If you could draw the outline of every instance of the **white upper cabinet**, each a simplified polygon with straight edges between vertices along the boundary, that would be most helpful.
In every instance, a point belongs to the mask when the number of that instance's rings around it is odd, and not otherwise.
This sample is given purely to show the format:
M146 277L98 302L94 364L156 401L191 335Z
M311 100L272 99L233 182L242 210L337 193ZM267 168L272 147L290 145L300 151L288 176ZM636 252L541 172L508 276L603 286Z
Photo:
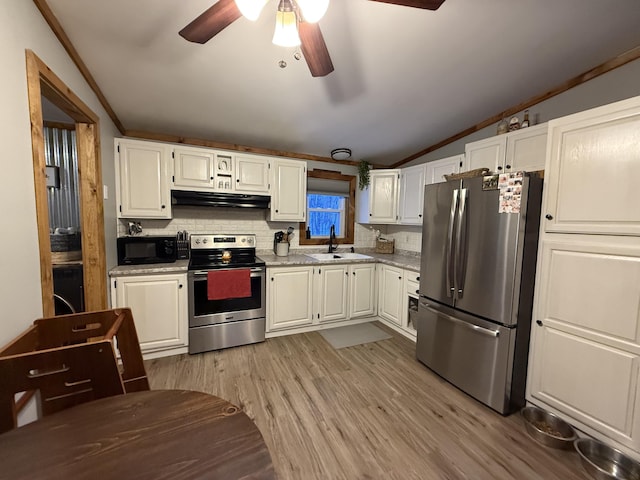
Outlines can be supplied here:
M116 139L116 177L120 181L116 182L116 192L118 204L118 218L171 218L170 181L171 161L170 156L171 146L167 144L152 142L123 139Z
M426 185L431 184L440 183L446 181L444 175L459 173L464 164L464 155L458 155L454 156L448 157L442 159L426 163Z
M269 191L269 158L253 155L235 155L235 191L239 193L248 193L267 194Z
M400 173L400 169L385 169L385 170L370 171L369 200L369 223L396 223L398 220L398 190Z
M488 168L495 173L506 173L520 171L534 171L544 169L546 151L547 125L543 124L465 144L465 171L474 170L480 168Z
M215 155L213 151L209 149L182 147L178 147L173 150L174 165L173 188L177 190L211 190L214 186L214 159Z
M502 173L506 149L506 144L507 140L506 135L500 135L474 142L469 143L465 145L465 171L475 170L481 168L487 168L492 171Z
M549 146L545 177L545 194L544 229L549 232L586 233L616 235L640 235L640 96L631 99L590 110L549 122Z
M547 124L542 124L523 129L507 134L506 155L504 165L504 172L529 171L533 171L544 170L545 165L547 138Z
M272 161L271 176L271 221L296 221L301 222L305 221L306 205L306 190L307 186L306 175L306 162L277 158Z
M401 169L400 182L400 192L399 219L400 223L405 224L422 225L422 216L426 168L424 164Z

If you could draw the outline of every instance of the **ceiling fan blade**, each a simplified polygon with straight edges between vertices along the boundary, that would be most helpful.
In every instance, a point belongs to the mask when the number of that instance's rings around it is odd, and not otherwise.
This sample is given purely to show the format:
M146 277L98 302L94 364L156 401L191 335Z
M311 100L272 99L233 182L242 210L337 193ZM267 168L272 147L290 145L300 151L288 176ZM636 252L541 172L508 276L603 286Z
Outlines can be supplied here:
M203 44L205 43L229 25L242 16L236 5L235 0L220 0L208 9L180 31L179 34L188 41Z
M383 3L387 3L396 5L413 7L418 8L432 10L437 10L442 4L446 0L371 0Z
M301 49L313 77L322 77L331 73L334 69L330 56L320 29L317 23L311 23L299 21L299 34L301 42Z

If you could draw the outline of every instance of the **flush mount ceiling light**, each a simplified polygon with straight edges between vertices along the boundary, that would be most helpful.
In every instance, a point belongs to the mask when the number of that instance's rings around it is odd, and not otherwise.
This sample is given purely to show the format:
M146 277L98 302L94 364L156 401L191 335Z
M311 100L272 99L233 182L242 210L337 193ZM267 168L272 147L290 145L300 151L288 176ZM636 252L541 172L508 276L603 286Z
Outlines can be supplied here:
M289 47L299 45L312 76L317 77L326 76L334 70L331 58L317 22L324 16L329 4L329 0L279 0L276 15L276 30L273 37L273 43ZM178 33L188 41L204 44L242 16L253 21L258 19L268 0L219 0ZM437 10L445 0L370 0L372 1L429 10Z
M351 158L352 153L351 149L347 148L338 148L331 151L331 158L334 160L346 160L350 158Z

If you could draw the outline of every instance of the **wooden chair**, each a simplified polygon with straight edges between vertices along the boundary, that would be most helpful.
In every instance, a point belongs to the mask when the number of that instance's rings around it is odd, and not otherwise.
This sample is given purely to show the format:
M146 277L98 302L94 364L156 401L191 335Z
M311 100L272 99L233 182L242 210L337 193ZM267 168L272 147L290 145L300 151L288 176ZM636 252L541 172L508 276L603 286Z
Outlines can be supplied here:
M47 415L83 402L118 394L149 389L148 383L131 311L126 308L51 317L36 320L32 326L0 351L0 433L16 427L17 404L15 400L17 393L36 391L39 415Z

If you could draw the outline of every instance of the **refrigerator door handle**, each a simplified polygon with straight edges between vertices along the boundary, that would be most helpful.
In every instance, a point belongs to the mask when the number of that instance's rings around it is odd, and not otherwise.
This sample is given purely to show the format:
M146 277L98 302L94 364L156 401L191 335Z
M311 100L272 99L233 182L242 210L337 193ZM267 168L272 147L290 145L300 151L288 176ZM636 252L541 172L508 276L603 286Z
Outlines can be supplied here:
M489 329L476 325L467 322L456 318L431 307L431 306L423 301L419 301L419 306L424 308L436 314L444 317L450 321L456 324L472 330L478 333L489 336L494 337L498 337L500 333L498 330L493 330Z
M455 291L454 296L457 300L463 297L466 257L467 227L466 229L467 219L466 217L467 213L466 205L467 206L468 188L462 188L459 195L460 199L458 207L458 217L456 229L455 248L454 283Z
M452 197L447 237L446 252L446 279L447 297L455 297L454 276L454 263L453 259L454 249L454 236L456 212L458 209L458 205L459 189L454 189Z

